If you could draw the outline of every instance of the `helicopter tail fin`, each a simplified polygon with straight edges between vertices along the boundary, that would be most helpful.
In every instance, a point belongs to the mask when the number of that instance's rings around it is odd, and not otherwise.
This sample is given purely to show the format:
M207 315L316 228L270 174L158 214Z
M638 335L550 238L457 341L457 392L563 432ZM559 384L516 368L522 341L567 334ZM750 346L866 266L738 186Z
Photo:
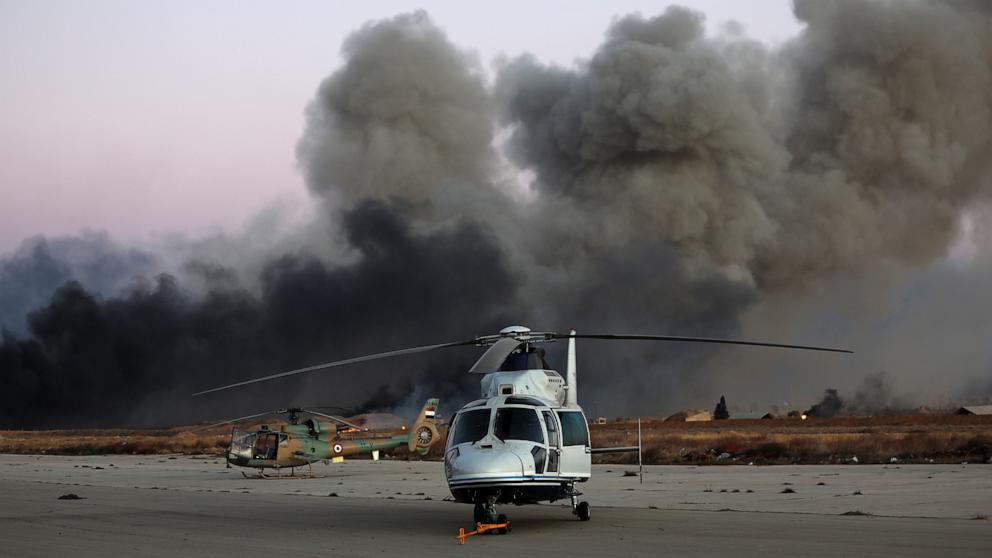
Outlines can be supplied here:
M576 332L573 328L569 335L567 353L566 384L566 407L574 408L578 406L577 397L577 367L576 360L575 337Z
M426 455L432 445L438 441L440 437L437 427L437 412L439 401L437 398L430 398L426 402L419 414L413 426L408 444L409 450L412 452L416 451L419 455Z

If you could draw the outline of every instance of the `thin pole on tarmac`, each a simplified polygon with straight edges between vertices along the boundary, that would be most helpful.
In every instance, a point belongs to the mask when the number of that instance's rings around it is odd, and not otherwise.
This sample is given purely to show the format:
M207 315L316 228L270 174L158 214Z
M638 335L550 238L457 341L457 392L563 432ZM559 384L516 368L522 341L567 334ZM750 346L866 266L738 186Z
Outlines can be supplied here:
M638 417L638 458L639 470L640 484L643 484L643 472L642 453L641 446L642 448L641 427L641 419L642 418Z

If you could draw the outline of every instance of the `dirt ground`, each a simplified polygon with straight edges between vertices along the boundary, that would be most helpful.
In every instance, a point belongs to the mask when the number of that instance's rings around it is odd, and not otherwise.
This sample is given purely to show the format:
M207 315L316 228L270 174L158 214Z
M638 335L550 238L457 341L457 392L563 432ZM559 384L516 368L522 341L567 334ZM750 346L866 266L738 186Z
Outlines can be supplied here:
M592 479L581 487L583 499L592 504L592 520L584 523L573 516L567 501L531 506L500 506L514 524L511 535L472 537L462 548L454 538L460 527L471 529L472 507L451 502L441 462L352 460L314 467L314 476L247 478L215 457L172 455L116 455L108 456L0 455L0 536L2 556L260 556L376 556L395 555L544 557L551 551L570 556L727 556L765 558L771 556L838 557L987 556L992 524L992 465L930 464L917 465L645 466L642 481L635 466L595 465Z

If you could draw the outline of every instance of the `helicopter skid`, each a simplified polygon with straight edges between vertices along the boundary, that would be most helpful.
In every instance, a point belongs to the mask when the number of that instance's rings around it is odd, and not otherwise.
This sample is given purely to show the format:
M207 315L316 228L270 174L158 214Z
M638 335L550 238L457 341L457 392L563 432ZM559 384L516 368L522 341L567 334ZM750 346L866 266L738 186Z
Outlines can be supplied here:
M241 471L244 478L251 479L267 479L272 477L267 476L264 472L260 471L253 475L249 474L245 471Z
M246 472L242 471L243 476L248 479L261 480L314 480L339 478L335 475L302 475L290 476L286 475L282 476L274 476L269 474L261 475L257 474L253 475Z

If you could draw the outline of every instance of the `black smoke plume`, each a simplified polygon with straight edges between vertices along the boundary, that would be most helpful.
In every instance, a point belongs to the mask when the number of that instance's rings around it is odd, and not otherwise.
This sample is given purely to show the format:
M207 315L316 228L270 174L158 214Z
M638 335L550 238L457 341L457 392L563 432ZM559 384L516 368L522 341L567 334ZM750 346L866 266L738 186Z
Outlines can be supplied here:
M836 389L828 388L820 401L812 406L807 412L808 416L827 418L839 415L852 416L885 416L909 414L916 413L917 409L906 396L897 394L889 376L885 371L868 375L863 379L854 392L853 397L841 397Z
M805 412L807 416L820 418L830 418L835 416L844 408L844 402L836 389L827 388L821 400Z
M13 254L0 260L0 326L18 334L27 333L26 315L31 311L47 303L54 290L71 280L78 281L94 292L110 294L117 292L134 278L154 273L161 265L152 254L138 249L122 247L111 241L105 233L87 232L77 237L35 237L25 240Z
M473 225L455 223L426 235L414 232L400 216L383 204L364 202L344 214L341 226L358 255L355 263L333 267L306 255L288 255L268 263L263 272L258 295L234 284L212 290L203 298L191 298L171 275L131 287L123 296L103 298L93 295L75 281L58 288L50 302L27 316L32 336L22 340L5 331L0 349L0 364L6 388L0 392L0 425L15 427L151 424L227 415L250 406L266 409L288 405L294 397L352 406L369 397L377 387L390 382L395 402L413 385L425 385L441 397L456 398L467 392L464 375L454 373L471 364L471 354L455 353L418 360L359 367L327 380L266 385L204 402L190 400L189 394L202 388L320 361L338 359L391 346L428 343L440 338L459 339L477 327L495 328L509 320L502 301L514 298L516 284L493 240ZM380 397L376 405L388 405L389 399Z

